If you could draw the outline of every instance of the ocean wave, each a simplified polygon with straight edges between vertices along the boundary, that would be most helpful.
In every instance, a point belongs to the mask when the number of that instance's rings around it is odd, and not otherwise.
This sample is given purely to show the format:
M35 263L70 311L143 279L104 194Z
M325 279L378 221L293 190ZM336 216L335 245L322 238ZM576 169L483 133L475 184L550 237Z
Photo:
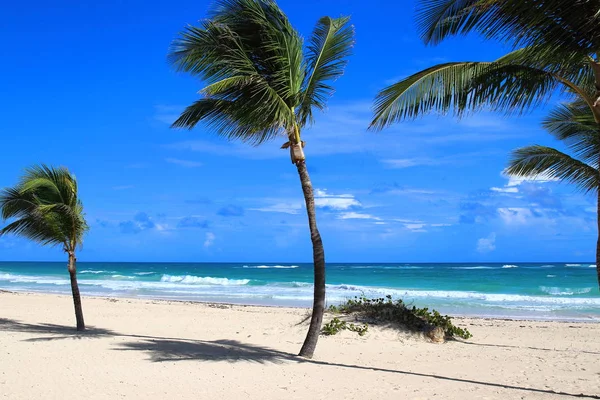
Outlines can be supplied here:
M118 271L114 271L96 270L83 270L78 272L80 274L113 274L117 272Z
M44 284L61 285L70 283L70 280L51 277L39 276L18 275L8 273L0 274L0 281L7 281L11 283L21 283Z
M505 269L516 268L520 268L516 265L512 265L508 264L507 265L503 265L502 268Z
M552 278L556 277L556 275L545 275L547 276L545 277Z
M490 269L495 269L497 268L486 266L475 266L473 267L452 267L452 269L469 270L473 270Z
M142 276L155 274L155 272L138 272L133 274L137 275Z
M553 268L556 266L554 265L543 265L539 268Z
M111 278L120 279L136 279L135 277L131 276L127 276L116 274L117 275L112 275Z
M596 264L592 264L587 267L591 268L597 268Z
M230 279L226 278L204 277L200 277L191 275L179 276L173 276L164 274L161 278L161 282L177 283L190 284L213 285L227 286L238 285L246 285L251 281L248 279Z
M571 288L550 287L544 286L540 286L540 290L548 294L553 295L563 296L568 295L583 294L590 293L593 288L591 287L575 289Z
M565 264L566 267L579 267L583 265L580 264Z
M276 265L270 266L266 265L252 266L244 265L243 268L250 269L292 269L299 268L299 266L294 265L286 266L280 265Z

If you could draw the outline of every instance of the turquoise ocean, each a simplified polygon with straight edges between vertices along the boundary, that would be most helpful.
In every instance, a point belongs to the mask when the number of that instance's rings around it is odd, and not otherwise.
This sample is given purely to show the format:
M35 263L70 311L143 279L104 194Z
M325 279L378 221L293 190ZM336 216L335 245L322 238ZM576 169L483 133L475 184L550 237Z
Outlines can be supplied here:
M327 268L327 304L335 304L361 294L371 297L381 297L388 294L419 306L433 308L450 315L584 321L600 321L600 294L596 282L595 265L588 263L481 263L474 264L454 263L388 263L328 263ZM80 290L84 296L126 297L281 306L310 306L312 302L312 264L298 263L97 263L79 262L78 267ZM69 294L70 286L66 263L42 262L0 262L0 290Z

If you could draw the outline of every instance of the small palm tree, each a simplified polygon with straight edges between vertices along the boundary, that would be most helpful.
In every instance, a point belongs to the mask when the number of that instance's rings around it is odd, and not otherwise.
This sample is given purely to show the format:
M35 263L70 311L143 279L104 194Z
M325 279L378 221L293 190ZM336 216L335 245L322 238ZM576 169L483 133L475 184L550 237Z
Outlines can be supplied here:
M7 234L13 234L23 236L44 245L59 246L68 254L68 266L78 331L85 330L81 301L76 274L76 249L82 245L83 237L88 228L83 211L83 206L78 196L78 190L76 178L64 167L51 167L44 165L38 165L27 169L20 181L15 187L3 189L0 193L0 210L3 220L14 220L0 230L0 236Z
M254 145L278 138L286 138L282 148L289 148L292 163L297 167L305 200L313 249L314 275L314 295L312 316L308 333L299 356L312 357L319 337L325 304L325 260L323 244L317 226L313 191L303 149L305 144L301 137L302 128L313 122L313 108L324 110L327 100L334 90L329 83L342 75L353 44L354 31L347 17L336 18L323 17L317 23L307 47L303 50L303 40L273 0L219 0L211 9L210 18L197 27L188 26L173 43L169 57L176 69L201 78L208 84L200 92L203 97L188 107L174 123L172 127L192 129L202 120L217 134L231 140L238 140Z
M558 94L570 103L576 102L578 110L588 109L586 128L595 132L595 136L600 137L600 45L600 0L419 0L417 19L422 38L427 43L437 43L450 36L477 31L487 38L499 39L512 44L515 50L493 62L453 62L436 65L412 75L407 78L380 91L375 100L371 129L380 130L396 122L414 118L433 111L442 113L451 112L458 116L483 109L501 111L511 115L529 111L548 100L550 96ZM598 282L600 286L600 217L596 259ZM594 162L587 164L598 171L599 151ZM541 151L541 148L528 148L528 151Z

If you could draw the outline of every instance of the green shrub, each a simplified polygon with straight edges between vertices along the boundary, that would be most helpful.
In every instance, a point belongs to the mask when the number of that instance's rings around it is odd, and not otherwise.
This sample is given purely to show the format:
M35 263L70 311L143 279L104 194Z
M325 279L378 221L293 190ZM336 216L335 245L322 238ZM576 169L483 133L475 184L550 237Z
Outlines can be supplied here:
M424 331L434 327L439 327L443 329L447 338L459 337L465 339L471 338L472 334L466 329L460 328L452 324L451 317L446 315L442 315L436 310L429 311L429 308L418 308L414 306L408 306L400 299L394 301L390 295L383 298L369 299L364 296L357 296L339 305L329 307L330 312L338 314L355 314L360 317L367 318L377 321L397 323L413 331ZM329 335L334 334L343 329L353 330L346 326L348 324L336 317L324 327L323 333ZM364 333L359 332L359 335L364 335Z
M343 321L336 317L334 317L331 321L325 324L322 329L322 334L327 335L334 335L338 333L343 330L347 330L355 332L360 336L364 336L367 332L368 328L368 324L358 325L354 324Z

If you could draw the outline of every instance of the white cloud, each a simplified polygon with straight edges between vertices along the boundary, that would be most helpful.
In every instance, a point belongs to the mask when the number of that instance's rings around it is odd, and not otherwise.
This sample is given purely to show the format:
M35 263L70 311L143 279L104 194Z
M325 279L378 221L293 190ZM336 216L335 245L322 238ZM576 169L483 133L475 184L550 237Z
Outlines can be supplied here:
M504 193L518 193L519 191L517 187L503 187L505 188L492 187L491 190L495 192Z
M347 210L353 207L362 207L362 204L354 198L354 196L350 194L344 194L336 195L328 194L326 189L316 189L314 194L315 196L315 206L321 208L328 208L336 210Z
M295 215L299 213L299 212L303 207L301 203L277 203L266 207L256 208L250 208L248 209L254 211L267 212L271 212L291 214Z
M199 167L203 165L201 162L186 160L179 159L175 158L166 158L165 161L169 163L174 164L188 168L192 168Z
M436 160L431 159L419 158L408 158L404 159L386 159L381 161L390 168L398 169L407 168L415 166L433 165L437 164Z
M541 174L535 176L524 178L526 177L517 177L508 175L504 175L509 179L509 181L506 186L511 187L518 186L525 182L530 182L543 183L559 181L559 179L550 176L546 174Z
M487 253L495 250L496 248L496 235L493 231L488 237L486 237L478 239L477 244L477 251L481 253Z
M501 173L501 177L508 179L508 181L504 187L493 187L489 190L499 193L509 193L514 194L519 193L519 186L524 183L530 182L541 183L545 183L549 182L558 181L558 179L551 177L546 174L542 174L530 177L518 177L510 175L504 169Z
M337 217L340 219L369 219L379 221L381 220L381 218L368 214L353 212L344 212L346 213L342 213Z
M500 216L504 222L508 225L520 225L525 224L533 217L533 213L529 208L515 207L509 207L505 208L498 208L497 210Z
M216 238L215 234L211 232L207 232L205 236L204 247L206 248L211 247L214 243L215 238Z

